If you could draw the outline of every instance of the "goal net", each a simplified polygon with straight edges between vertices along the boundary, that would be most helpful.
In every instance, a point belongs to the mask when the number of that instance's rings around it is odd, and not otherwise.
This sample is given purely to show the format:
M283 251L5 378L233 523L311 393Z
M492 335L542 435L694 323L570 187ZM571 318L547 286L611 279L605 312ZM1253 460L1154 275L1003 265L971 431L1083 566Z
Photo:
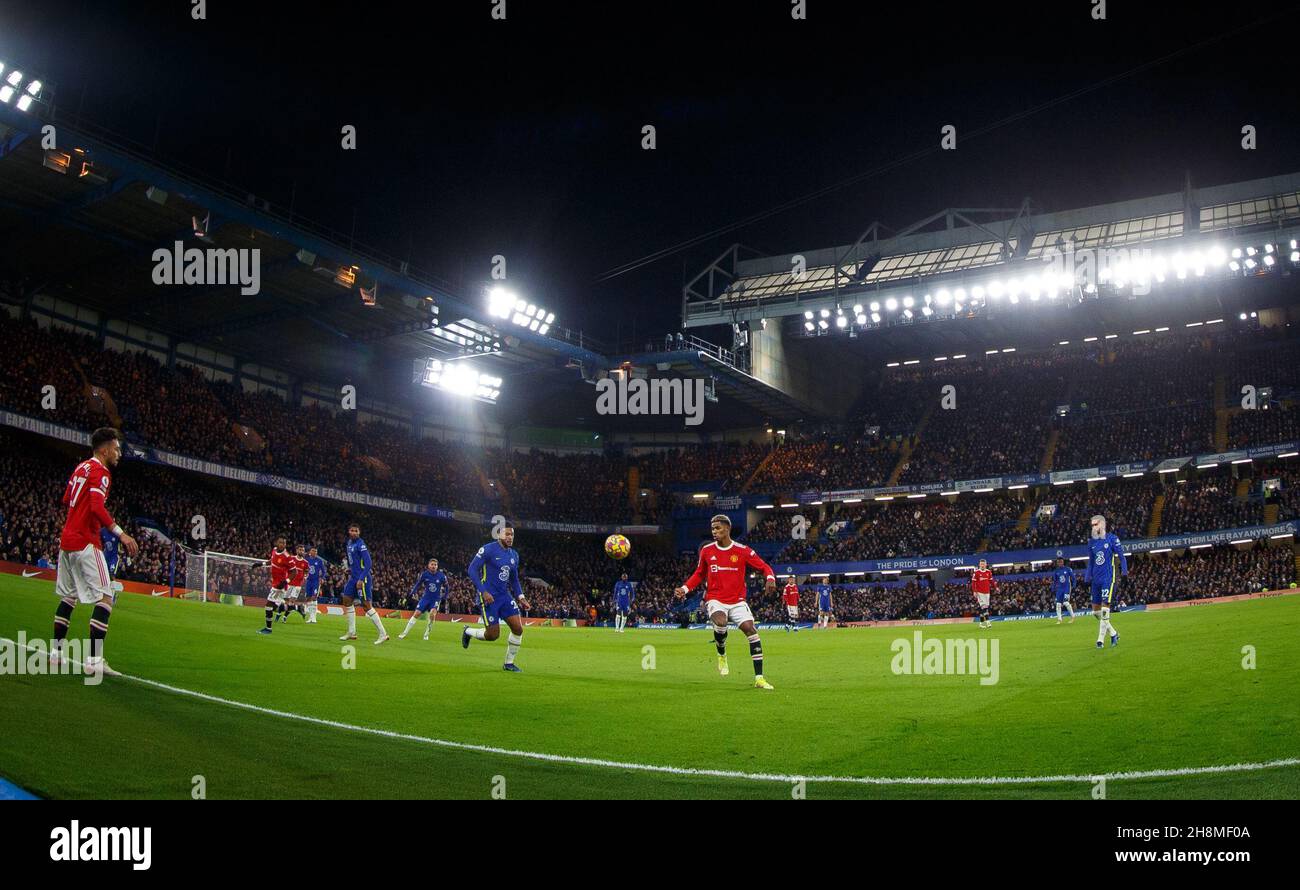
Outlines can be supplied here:
M241 605L245 596L266 597L269 584L269 575L266 568L268 561L264 559L212 551L187 553L186 568L186 587L195 592L203 591L202 601Z

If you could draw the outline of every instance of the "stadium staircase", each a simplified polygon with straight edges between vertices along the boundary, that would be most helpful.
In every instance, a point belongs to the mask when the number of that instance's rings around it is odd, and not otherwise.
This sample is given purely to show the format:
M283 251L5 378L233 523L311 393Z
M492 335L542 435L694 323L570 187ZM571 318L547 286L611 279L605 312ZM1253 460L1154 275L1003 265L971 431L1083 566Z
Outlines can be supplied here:
M904 441L899 451L899 459L884 485L888 487L896 486L902 474L910 459L914 443L920 440L924 430L935 409L933 401L918 422L912 436Z
M751 487L762 472L775 456L780 446L776 446L767 453L754 470L741 489L741 493L745 494L749 493Z
M1149 523L1147 529L1146 536L1149 538L1157 537L1162 524L1163 510L1166 500L1164 492L1158 494L1154 502Z
M1236 500L1244 501L1248 499L1251 483L1250 477L1244 477L1238 480L1235 492Z
M1264 506L1263 517L1264 523L1268 525L1277 524L1280 510L1278 503L1269 503Z
M1055 454L1060 437L1060 429L1052 429L1040 464L1039 473L1050 473L1054 464Z
M1027 499L1026 503L1016 523L1016 529L1018 533L1022 535L1028 530L1035 506L1032 499Z

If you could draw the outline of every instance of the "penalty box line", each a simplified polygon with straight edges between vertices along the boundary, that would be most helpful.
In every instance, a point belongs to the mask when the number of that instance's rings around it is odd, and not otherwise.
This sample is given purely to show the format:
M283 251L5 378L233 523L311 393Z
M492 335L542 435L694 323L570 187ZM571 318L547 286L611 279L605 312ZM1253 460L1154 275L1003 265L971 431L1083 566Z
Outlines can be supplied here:
M336 729L431 746L559 764L584 766L690 777L713 778L792 784L798 782L865 785L872 786L980 786L1083 783L1221 774L1300 766L1300 758L1285 758L1261 762L1078 775L958 777L879 777L754 773L742 771L657 765L527 751L434 738L321 718L255 705L128 674L116 677L168 692L255 713ZM25 650L38 651L32 645L24 645ZM4 642L18 644L12 640L0 638Z

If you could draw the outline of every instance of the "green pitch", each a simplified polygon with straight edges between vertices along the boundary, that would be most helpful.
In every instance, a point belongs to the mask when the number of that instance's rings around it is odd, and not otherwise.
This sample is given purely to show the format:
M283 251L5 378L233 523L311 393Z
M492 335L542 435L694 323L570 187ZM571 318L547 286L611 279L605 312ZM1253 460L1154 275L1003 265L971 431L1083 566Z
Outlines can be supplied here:
M1073 776L1261 762L1300 756L1300 596L1116 617L1122 645L1095 651L1095 620L1083 613L1073 626L1040 621L923 628L925 638L997 638L999 682L982 686L974 675L895 675L893 641L912 638L913 628L762 633L773 692L754 690L745 638L733 631L729 645L731 676L719 677L708 632L529 629L519 659L523 674L501 672L505 641L459 646L460 625L440 622L426 643L421 622L409 637L373 646L374 626L359 617L354 668L344 668L341 617L306 626L297 615L263 638L261 610L122 595L112 618L108 662L123 673L267 709L419 737L579 758L785 776L960 777ZM119 678L88 688L80 677L3 675L0 683L0 775L41 796L184 798L201 775L209 798L489 797L503 783L507 798L790 798L792 783L751 778L667 774L451 748L243 709ZM1107 781L1109 798L1300 798L1300 765L1254 771ZM864 785L811 780L806 797L1090 797L1092 784L1078 781L980 785ZM49 637L55 600L49 583L0 575L0 638ZM71 634L84 637L89 610L79 606ZM1255 669L1242 668L1246 646L1254 647Z

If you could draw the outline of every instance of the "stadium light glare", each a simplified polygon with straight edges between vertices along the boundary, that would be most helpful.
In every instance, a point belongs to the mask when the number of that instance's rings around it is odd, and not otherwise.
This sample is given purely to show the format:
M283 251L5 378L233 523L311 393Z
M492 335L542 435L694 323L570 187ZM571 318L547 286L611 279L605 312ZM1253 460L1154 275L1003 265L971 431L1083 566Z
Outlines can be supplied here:
M913 313L911 309L905 309L903 313L904 317L909 319L913 318Z
M6 82L13 87L18 87L23 79L23 75L20 70L14 69L6 78Z
M929 305L922 307L922 315L928 318L933 314L933 310Z
M952 356L952 360L958 360L967 358L966 354L956 354Z
M898 307L898 303L897 299L891 297L885 301L885 306L887 310L891 312L896 311Z
M29 95L25 94L21 96L16 104L17 109L24 112L29 110L33 102L33 98Z
M868 320L866 315L859 313L856 317L857 324L861 325L865 325Z
M1009 297L1009 302L1014 305L1018 305L1020 301L1018 294L1012 293Z
M806 310L803 317L807 320L811 320L815 317L811 310Z
M825 319L829 317L830 313L828 309L821 309L820 312L820 318Z
M818 327L823 330L828 330L829 326L828 322L824 319L820 319L818 323Z
M881 308L879 301L873 301L869 304L869 308L872 313L878 313Z
M871 316L872 322L878 324L881 322L881 315L877 312L873 312Z
M815 327L814 323L810 320L806 320L804 326L806 331L810 332L814 331Z
M842 329L847 326L847 318L842 315L837 315L835 322L837 328Z
M945 306L950 302L951 296L950 292L945 289L940 289L936 295L936 299L939 305Z
M9 103L15 92L13 88L7 85L0 88L0 103Z
M856 315L861 315L863 312L863 308L862 304L855 304L853 308L853 313Z
M1293 263L1300 263L1300 251L1293 250L1290 255L1290 261Z

